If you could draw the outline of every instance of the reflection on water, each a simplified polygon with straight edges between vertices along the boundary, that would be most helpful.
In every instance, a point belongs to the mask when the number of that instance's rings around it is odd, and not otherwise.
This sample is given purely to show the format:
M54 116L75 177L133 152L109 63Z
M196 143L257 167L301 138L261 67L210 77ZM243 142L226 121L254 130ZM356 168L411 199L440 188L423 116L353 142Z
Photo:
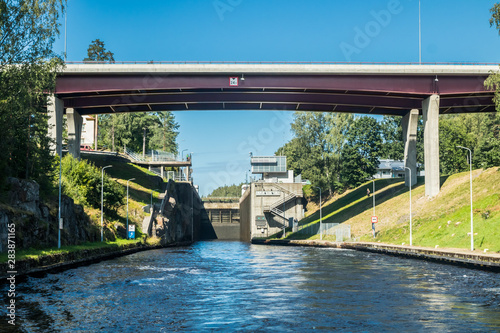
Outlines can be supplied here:
M237 242L200 242L191 247L148 251L39 278L31 278L18 285L18 327L27 332L63 332L79 330L83 332L131 332L208 331L213 330L236 331L309 331L313 330L374 331L500 331L500 285L497 274L414 260L346 250L260 246ZM8 326L3 322L0 331L8 330ZM2 315L7 300L3 298Z

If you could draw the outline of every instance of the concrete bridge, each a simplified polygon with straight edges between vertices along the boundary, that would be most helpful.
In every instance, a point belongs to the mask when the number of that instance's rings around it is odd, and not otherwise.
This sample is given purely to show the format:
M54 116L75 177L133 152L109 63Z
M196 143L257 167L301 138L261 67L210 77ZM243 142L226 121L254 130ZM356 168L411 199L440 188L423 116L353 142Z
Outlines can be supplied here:
M68 64L57 80L56 91L48 107L52 126L50 134L55 140L58 152L62 141L62 114L66 112L68 121L69 148L71 153L78 154L82 115L129 112L210 110L274 110L340 112L380 115L396 115L404 117L405 165L411 168L412 179L406 182L416 183L416 139L418 116L424 116L424 130L426 195L435 197L439 192L439 114L455 113L494 112L493 92L485 89L484 81L492 71L498 71L498 65L452 64L412 64L342 64L306 63L190 63L126 64L90 64Z

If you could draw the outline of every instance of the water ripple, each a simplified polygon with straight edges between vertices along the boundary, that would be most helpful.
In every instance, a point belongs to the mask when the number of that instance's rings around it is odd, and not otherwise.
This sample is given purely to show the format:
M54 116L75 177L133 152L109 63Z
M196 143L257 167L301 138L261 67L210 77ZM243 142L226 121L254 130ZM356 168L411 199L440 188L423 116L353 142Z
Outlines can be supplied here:
M240 331L245 332L272 331L289 332L318 330L359 332L378 331L500 331L500 285L497 274L470 270L451 266L347 250L258 246L237 242L200 242L191 247L148 251L39 278L31 278L18 285L18 329L27 332L98 332ZM9 327L0 324L0 332Z

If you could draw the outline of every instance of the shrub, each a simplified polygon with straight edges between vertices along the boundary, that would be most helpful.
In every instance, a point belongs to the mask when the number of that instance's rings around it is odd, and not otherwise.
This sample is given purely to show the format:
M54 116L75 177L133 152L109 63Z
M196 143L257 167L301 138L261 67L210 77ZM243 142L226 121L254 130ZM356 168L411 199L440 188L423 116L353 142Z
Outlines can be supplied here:
M79 161L69 154L62 159L62 169L63 193L72 198L78 203L95 208L99 208L101 204L101 170L95 166L83 160ZM116 211L124 202L125 191L121 185L104 174L104 207L108 210L112 210Z

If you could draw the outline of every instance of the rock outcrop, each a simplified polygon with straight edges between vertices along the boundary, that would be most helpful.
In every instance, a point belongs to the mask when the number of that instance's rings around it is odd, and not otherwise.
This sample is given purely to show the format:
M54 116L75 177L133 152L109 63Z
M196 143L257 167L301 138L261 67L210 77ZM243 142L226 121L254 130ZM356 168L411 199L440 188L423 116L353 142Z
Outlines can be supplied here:
M199 217L193 215L193 186L189 183L177 183L171 180L167 183L167 189L161 205L160 212L154 221L151 229L153 235L160 238L163 246L174 242L190 241L192 238L193 228L192 224L195 219L199 219Z
M9 201L7 205L0 205L0 252L5 252L7 247L8 225L15 224L15 233L16 249L35 247L44 247L57 246L58 228L58 209L57 204L53 207L40 202L39 186L36 182L21 180L14 178L8 178L7 183L9 187L8 195ZM91 222L80 205L75 205L73 199L62 195L61 204L61 215L63 219L63 229L61 233L61 245L72 245L87 241L94 241L100 237L99 230Z

